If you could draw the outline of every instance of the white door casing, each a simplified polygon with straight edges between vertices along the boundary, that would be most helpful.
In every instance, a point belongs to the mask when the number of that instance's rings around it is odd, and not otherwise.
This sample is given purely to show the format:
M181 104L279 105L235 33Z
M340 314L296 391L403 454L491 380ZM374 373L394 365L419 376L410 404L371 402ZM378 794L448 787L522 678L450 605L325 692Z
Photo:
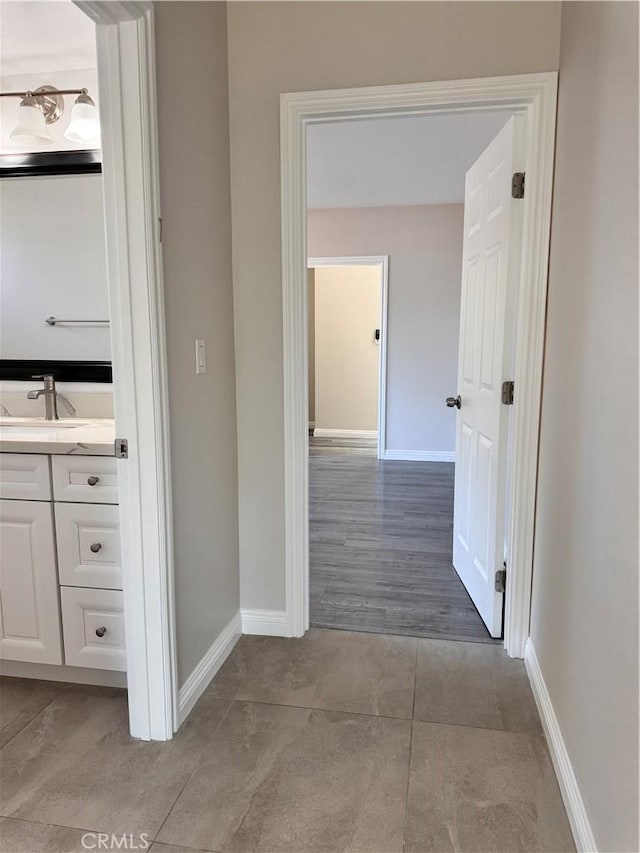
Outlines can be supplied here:
M509 486L512 496L509 518L508 550L509 578L506 591L504 644L509 656L523 657L529 630L540 406L548 266L557 87L557 72L281 94L281 167L284 425L286 634L300 637L308 627L309 585L307 431L307 342L305 198L306 174L306 131L310 124L326 121L356 120L365 116L433 114L461 110L480 110L497 107L509 108L523 119L523 159L519 171L526 171L526 192L522 204L521 259L515 276L517 295L514 359L515 399L511 419Z
M513 325L513 300L509 300L510 255L518 236L512 228L511 182L514 169L515 121L513 116L466 173L458 378L457 392L461 401L457 416L453 548L454 566L492 636L499 637L502 632L503 592L496 589L495 572L503 566L505 532L505 491L509 407L501 403L502 382L511 379L512 358L507 329Z
M160 206L155 59L154 4L148 0L73 0L96 24L96 31L102 138L105 220L116 430L119 437L128 439L128 459L117 459L124 615L130 735L145 740L169 740L178 726L178 700L174 602L170 446L162 261L160 241Z

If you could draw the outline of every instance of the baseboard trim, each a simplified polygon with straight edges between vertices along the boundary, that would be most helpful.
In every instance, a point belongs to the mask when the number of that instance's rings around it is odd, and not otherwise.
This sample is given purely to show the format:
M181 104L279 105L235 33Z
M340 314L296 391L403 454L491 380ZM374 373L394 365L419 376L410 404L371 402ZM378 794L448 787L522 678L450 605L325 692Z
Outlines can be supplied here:
M377 430L357 430L339 429L315 428L314 433L314 437L334 438L364 438L377 439L378 435Z
M407 461L443 462L455 462L455 451L426 451L386 449L382 457L384 460Z
M66 665L34 663L1 659L0 664L0 675L12 677L26 678L76 684L123 688L127 688L127 677L126 672L77 667Z
M270 636L282 637L286 636L286 617L284 611L253 609L241 609L242 633L246 634Z
M550 697L531 638L526 643L524 660L529 679L540 716L575 842L578 853L597 853L597 847L586 809L559 724Z
M227 658L241 635L242 629L240 612L237 612L230 622L225 626L179 690L178 695L178 706L179 726L183 723L204 691Z

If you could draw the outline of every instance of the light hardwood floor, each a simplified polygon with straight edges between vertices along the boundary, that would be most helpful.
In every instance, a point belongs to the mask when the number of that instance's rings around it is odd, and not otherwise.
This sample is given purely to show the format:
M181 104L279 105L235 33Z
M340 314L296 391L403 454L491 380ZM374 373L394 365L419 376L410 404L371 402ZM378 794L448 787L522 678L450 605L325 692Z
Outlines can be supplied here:
M375 441L310 438L310 618L313 626L479 642L494 643L452 565L454 464L448 463L377 461Z

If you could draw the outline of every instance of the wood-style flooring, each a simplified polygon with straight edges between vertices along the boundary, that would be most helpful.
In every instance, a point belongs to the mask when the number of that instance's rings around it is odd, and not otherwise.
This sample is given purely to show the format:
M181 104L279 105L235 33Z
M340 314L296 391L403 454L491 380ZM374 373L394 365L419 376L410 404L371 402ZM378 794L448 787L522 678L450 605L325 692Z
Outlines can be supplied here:
M493 641L452 565L454 466L450 463L378 461L374 441L312 438L310 442L310 619L312 626L489 643Z

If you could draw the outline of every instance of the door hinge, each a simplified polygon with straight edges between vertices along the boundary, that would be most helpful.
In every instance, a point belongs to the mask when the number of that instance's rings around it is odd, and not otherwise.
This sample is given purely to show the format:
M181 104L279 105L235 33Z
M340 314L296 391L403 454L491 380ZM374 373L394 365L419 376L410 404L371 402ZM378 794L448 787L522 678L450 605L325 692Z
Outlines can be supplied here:
M499 593L504 593L506 588L506 562L505 562L502 569L496 571L495 576L495 591Z
M158 231L159 242L162 243L163 241L163 229L164 225L162 216L158 218L159 232Z
M525 172L514 172L512 179L512 197L515 199L520 199L524 198L525 188Z
M128 439L123 439L117 438L114 442L114 452L116 458L128 458Z
M514 401L514 381L506 381L502 383L502 387L501 400L504 405L512 405Z

